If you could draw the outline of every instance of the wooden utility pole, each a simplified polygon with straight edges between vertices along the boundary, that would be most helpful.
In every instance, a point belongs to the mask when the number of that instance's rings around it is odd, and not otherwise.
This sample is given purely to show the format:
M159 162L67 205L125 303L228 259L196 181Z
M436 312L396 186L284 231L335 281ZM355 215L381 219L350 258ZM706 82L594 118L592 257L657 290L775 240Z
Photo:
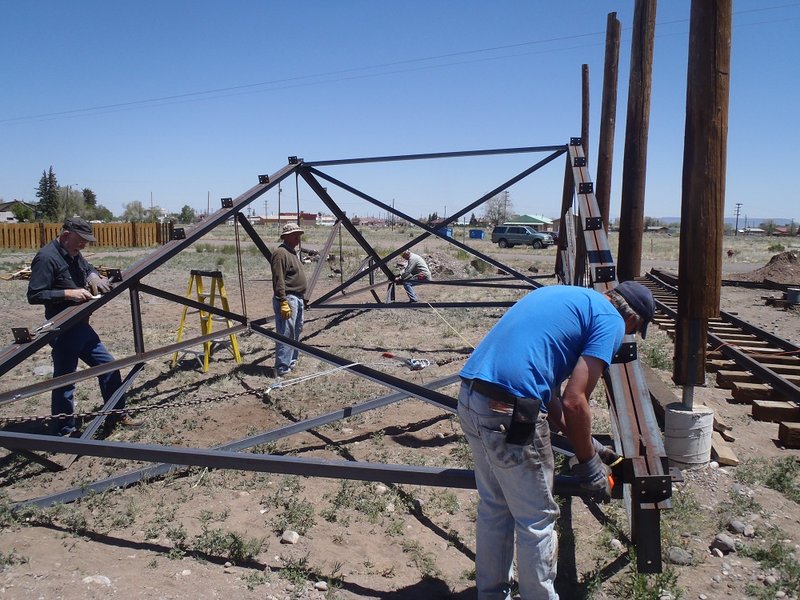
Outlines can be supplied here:
M618 69L620 42L620 22L616 17L616 13L609 13L607 23L603 85L600 128L598 150L596 184L595 196L602 216L605 230L608 231L609 223L610 197L617 101Z
M589 156L589 135L590 113L590 97L589 74L589 68L588 64L582 64L582 109L581 132L582 144L588 168Z
M644 221L644 207L652 70L656 8L656 0L636 0L635 5L632 38L625 142L624 151L618 259L618 281L630 280L640 275L641 267L642 240Z
M684 390L684 405L691 409L691 386L705 383L705 359L708 319L719 316L723 240L730 71L732 0L692 0L691 10L682 191L678 300L678 320L676 328L675 355L673 378L676 384L687 386Z

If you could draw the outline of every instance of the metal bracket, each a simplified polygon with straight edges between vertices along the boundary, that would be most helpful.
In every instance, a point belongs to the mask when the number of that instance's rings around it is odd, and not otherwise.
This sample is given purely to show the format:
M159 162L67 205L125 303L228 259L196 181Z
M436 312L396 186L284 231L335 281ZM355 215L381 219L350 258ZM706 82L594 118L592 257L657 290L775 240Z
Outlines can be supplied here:
M288 159L288 163L291 164L298 164L300 161L297 156L289 156Z
M117 268L110 268L106 270L108 279L112 283L117 283L123 281L121 270Z
M259 184L268 184L269 182L269 176L267 175L259 175L258 178Z
M618 350L614 355L611 362L614 364L626 363L631 362L637 359L637 346L635 342L627 342L621 344Z
M666 474L664 475L653 475L635 478L632 480L632 492L631 497L632 501L642 503L657 503L671 498L672 484L672 479L670 475Z
M616 268L613 264L609 266L599 266L595 268L595 273L594 282L605 282L614 281L616 278Z
M14 338L15 343L20 344L31 342L33 338L28 328L22 327L18 327L16 328L12 328L12 331Z
M225 198L221 198L221 207L224 208L232 208L233 206L233 199L229 197Z
M185 229L183 228L174 228L171 235L171 240L180 240L185 239L186 235L185 234Z
M581 156L575 156L573 162L573 166L576 167L585 167L587 163L586 158Z
M603 226L603 222L602 217L588 217L585 219L584 230L587 231L593 231L601 229Z
M571 137L570 140L570 146L582 146L582 138L580 137Z
M593 194L593 182L583 182L579 183L578 190L578 194Z

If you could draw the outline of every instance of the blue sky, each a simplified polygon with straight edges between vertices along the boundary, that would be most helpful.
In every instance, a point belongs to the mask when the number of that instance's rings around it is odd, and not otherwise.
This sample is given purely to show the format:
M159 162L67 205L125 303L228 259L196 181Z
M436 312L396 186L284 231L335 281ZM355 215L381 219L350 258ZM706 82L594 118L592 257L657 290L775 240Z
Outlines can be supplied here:
M198 210L218 209L220 197L236 197L256 183L258 174L276 172L292 154L310 160L563 144L580 133L581 64L589 64L591 92L590 168L593 175L598 137L607 13L616 12L622 27L616 140L611 215L619 215L633 0L494 1L406 0L402 2L307 0L301 3L144 0L126 3L94 0L17 2L0 3L4 26L0 44L0 198L34 201L40 174L52 165L62 186L92 187L101 203L119 215L124 204L135 200L177 211L186 204ZM734 4L726 218L742 203L742 217L800 219L797 185L789 177L798 134L797 104L800 3L783 0L737 0ZM661 0L657 14L645 214L653 217L680 216L686 76L690 1ZM530 155L329 168L324 171L413 216L453 213L546 155ZM516 212L556 216L560 203L564 164L561 158L509 190ZM379 210L329 186L333 197L351 215L378 214ZM299 187L300 209L314 212L325 209L307 188ZM252 206L257 213L275 212L277 193L272 191ZM295 183L283 185L282 209L296 205Z

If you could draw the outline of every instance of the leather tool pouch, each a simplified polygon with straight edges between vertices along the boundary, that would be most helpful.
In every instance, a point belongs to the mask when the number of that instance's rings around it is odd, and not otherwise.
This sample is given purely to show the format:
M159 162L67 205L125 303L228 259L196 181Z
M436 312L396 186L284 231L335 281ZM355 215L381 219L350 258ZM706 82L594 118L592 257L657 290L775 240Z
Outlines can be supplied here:
M510 426L506 435L506 442L510 444L521 445L526 445L531 442L536 428L540 406L540 400L535 398L516 398Z

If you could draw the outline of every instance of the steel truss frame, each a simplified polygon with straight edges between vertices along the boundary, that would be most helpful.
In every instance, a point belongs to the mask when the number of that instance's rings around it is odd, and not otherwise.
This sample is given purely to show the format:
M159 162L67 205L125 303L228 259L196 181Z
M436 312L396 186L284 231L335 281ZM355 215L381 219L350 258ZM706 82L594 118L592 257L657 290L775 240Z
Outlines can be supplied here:
M202 222L124 271L122 282L98 300L67 309L36 330L31 341L0 349L0 376L24 361L65 329L86 318L122 293L129 293L135 354L98 367L0 393L0 405L118 369L132 367L121 388L103 409L113 409L147 361L219 337L250 330L272 340L284 342L324 362L347 367L354 373L395 390L392 394L285 427L210 449L176 448L95 440L90 439L105 417L98 417L79 439L15 433L0 430L0 445L51 466L52 462L34 453L40 451L157 461L162 463L49 496L21 503L43 506L76 500L87 493L127 485L170 472L176 464L447 487L475 487L472 471L329 461L245 454L239 451L413 396L453 413L457 401L436 389L458 382L457 375L422 386L370 368L279 335L263 326L272 319L249 320L248 316L212 307L142 283L144 277L230 218L235 217L267 260L271 253L242 212L246 206L293 174L303 179L339 220L325 248L326 255L338 227L344 227L366 252L370 264L332 290L311 301L310 308L351 309L410 308L414 305L384 303L375 293L374 274L379 271L391 279L389 262L427 237L436 236L509 274L505 277L434 282L439 285L480 286L528 290L541 287L534 277L525 275L321 171L320 167L350 164L544 152L550 154L447 218L439 227L444 227L559 157L566 154L565 193L577 186L582 220L600 215L592 193L586 193L587 169L576 166L583 151L573 137L569 145L562 145L306 162L291 156L287 165L270 176L259 176L259 183L234 199L223 199L223 207ZM624 453L626 501L640 572L661 571L658 510L669 507L670 486L663 449L648 398L647 389L637 361L612 366L606 378L617 449ZM239 324L232 327L152 350L145 350L140 300L143 293L209 312ZM385 257L379 256L322 186L320 180L337 186L420 228L424 232ZM594 288L605 290L614 281L598 277L598 268L614 267L603 230L584 227L588 262L594 267ZM368 276L371 290L375 303L339 302L353 293L349 286ZM512 302L431 302L431 307L508 307ZM576 496L579 491L570 477L557 477L555 493ZM320 263L308 286L312 289L319 276Z

